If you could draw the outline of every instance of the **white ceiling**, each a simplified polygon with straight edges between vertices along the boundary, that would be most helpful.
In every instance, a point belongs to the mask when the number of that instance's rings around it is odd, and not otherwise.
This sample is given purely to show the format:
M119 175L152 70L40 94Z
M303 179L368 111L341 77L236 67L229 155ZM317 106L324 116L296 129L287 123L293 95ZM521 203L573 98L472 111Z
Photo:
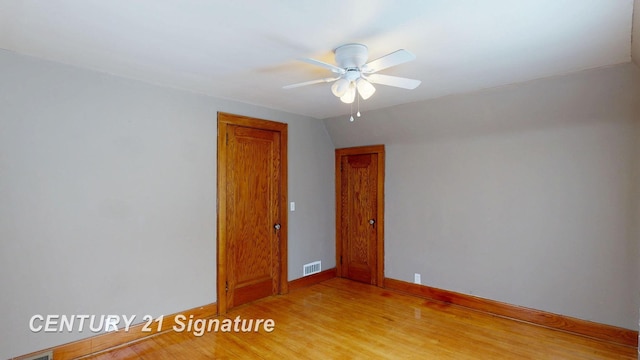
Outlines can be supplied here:
M363 111L459 93L630 61L633 0L404 0L336 0L314 1L290 0L219 1L193 0L0 0L0 48L20 53L163 85L319 118L325 118L349 113L351 108L332 95L327 83L283 91L282 85L330 76L330 71L294 60L301 57L312 57L333 64L332 49L345 43L358 42L368 46L371 60L403 47L417 55L417 60L380 73L420 79L423 85L412 91L379 85L375 96L360 104Z

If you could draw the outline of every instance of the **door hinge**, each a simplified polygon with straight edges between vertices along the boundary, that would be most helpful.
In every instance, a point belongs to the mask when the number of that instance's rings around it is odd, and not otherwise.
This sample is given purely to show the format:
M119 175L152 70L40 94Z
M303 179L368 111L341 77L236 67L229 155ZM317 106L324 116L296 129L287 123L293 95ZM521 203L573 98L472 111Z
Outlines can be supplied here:
M226 135L226 144L227 146L229 141L228 132L224 135Z
M340 256L340 264L342 264L343 263L342 256Z
M225 290L227 293L229 289L228 285L228 281L226 281L225 284Z

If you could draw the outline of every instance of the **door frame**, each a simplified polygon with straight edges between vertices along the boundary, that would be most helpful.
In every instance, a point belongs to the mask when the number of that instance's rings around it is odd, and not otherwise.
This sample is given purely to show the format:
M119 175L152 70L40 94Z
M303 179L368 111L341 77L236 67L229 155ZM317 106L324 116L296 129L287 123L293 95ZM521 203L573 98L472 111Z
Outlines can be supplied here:
M336 224L336 274L339 278L343 276L343 268L341 263L343 239L342 238L342 218L341 195L342 190L341 173L341 157L347 155L377 154L377 165L378 170L377 179L378 183L377 196L378 204L376 218L377 239L376 260L376 286L380 287L384 287L384 203L385 149L384 145L373 145L369 146L365 146L335 149L335 160Z
M288 173L287 148L288 141L287 132L288 124L221 112L217 112L217 241L217 302L218 314L223 314L227 312L226 283L227 279L226 248L227 241L226 228L227 191L225 186L227 181L226 170L227 150L225 136L227 129L227 125L233 125L280 132L281 170L280 209L280 238L279 248L280 252L279 277L279 294L288 294L288 257L287 253L288 235L288 208L287 204L288 194L287 177Z

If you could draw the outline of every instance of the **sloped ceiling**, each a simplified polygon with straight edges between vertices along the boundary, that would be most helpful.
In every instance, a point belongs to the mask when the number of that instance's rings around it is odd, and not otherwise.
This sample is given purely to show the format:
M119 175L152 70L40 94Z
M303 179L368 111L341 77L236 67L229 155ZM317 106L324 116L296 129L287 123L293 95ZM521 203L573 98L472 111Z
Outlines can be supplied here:
M325 118L348 113L351 109L332 95L327 83L283 91L283 85L329 76L329 71L294 60L301 57L310 57L333 63L332 50L342 44L356 42L368 45L371 60L402 47L416 54L418 60L383 71L387 74L420 79L424 83L414 91L380 86L373 97L359 105L366 111L412 102L630 61L633 0L488 0L482 1L448 0L416 1L356 0L299 1L295 0L225 1L182 0L0 0L0 48L15 52L158 84L319 118Z

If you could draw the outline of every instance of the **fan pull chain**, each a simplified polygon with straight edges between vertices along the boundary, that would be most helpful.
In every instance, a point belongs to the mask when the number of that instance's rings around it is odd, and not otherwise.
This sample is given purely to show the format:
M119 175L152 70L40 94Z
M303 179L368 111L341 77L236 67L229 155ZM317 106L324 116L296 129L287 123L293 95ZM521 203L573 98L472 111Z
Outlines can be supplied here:
M353 103L350 104L351 109L350 112L350 116L349 121L352 122L354 121L353 112Z
M359 108L360 98L359 94L356 91L357 103L357 112L356 116L359 118L361 115Z

